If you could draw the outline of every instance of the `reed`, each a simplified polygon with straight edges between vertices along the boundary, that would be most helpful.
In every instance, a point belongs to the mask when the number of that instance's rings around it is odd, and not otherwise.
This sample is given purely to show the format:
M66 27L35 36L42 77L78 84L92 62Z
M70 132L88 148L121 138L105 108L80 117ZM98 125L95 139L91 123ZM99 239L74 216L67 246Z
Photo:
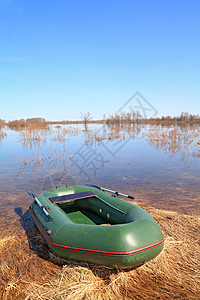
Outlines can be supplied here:
M25 233L22 227L16 234L16 227L18 220L8 229L0 229L0 247L1 251L0 264L0 299L95 299L199 299L200 289L200 276L199 272L200 246L198 242L198 237L200 226L200 220L197 216L182 215L178 213L160 210L147 206L145 206L162 228L165 236L165 246L163 251L157 258L134 270L114 270L99 266L63 260L56 257L49 251L40 234L37 229L33 226ZM31 244L35 246L35 251L29 249Z
M41 150L37 152L33 152L31 156L26 157L18 156L14 156L18 162L19 164L19 169L17 177L18 177L18 175L22 173L23 170L27 167L31 168L33 170L38 170L41 168L45 167L49 169L53 169L57 167L58 162L66 163L67 155L66 149L65 148L65 144L63 144L63 149L59 150L57 150L57 148L53 146L49 146L46 150L45 152L41 151Z
M4 138L6 135L7 137L7 133L5 131L1 130L1 127L0 130L0 140Z
M200 147L199 148L200 141L199 143L200 128L196 127L186 128L183 130L178 127L171 127L163 129L159 126L152 126L149 131L145 132L143 135L148 141L148 142L158 150L162 150L167 153L170 153L174 155L177 154L181 155L183 161L188 165L189 165L194 158L198 158L200 154L199 155Z

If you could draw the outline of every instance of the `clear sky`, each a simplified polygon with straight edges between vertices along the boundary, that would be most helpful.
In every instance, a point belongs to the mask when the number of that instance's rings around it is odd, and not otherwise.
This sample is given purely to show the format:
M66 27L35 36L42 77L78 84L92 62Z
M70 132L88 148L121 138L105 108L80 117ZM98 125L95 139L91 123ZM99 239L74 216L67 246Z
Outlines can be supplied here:
M138 90L158 112L158 115L177 115L186 110L191 113L200 114L200 1L170 0L166 1L144 0L81 0L56 0L0 0L0 118L7 120L32 117L43 117L49 120L80 119L80 113L90 111L94 118L101 118L104 113L109 114L117 110Z

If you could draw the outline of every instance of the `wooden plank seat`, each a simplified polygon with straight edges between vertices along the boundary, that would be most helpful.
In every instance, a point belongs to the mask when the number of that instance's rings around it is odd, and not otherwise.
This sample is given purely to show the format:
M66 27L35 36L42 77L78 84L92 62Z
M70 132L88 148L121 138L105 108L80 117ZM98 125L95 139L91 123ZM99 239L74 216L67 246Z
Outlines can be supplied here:
M65 195L53 197L49 198L50 201L54 203L65 202L72 200L82 199L85 198L97 196L96 194L91 191L85 191L87 192L82 192L78 193Z

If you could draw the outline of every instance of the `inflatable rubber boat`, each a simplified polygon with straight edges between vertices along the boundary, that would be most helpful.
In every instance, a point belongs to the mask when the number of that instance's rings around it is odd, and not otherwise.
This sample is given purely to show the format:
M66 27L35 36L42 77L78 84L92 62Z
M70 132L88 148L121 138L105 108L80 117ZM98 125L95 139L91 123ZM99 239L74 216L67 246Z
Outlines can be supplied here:
M136 267L141 265L158 255L163 249L164 238L160 228L156 222L148 212L142 208L106 192L99 187L95 188L91 187L75 186L59 188L46 190L37 198L33 192L27 192L35 199L30 207L30 212L35 223L52 252L62 258L102 265L113 268L123 268ZM114 192L118 196L121 194Z

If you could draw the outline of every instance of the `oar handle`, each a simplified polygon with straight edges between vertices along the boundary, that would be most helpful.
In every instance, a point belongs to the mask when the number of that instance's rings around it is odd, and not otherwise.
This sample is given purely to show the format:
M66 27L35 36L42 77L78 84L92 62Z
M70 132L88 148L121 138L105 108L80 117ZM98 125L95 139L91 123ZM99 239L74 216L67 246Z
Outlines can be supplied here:
M32 196L38 205L42 210L46 216L47 216L50 221L53 219L49 214L46 209L45 206L44 207L36 196L34 192L27 191L28 194Z
M131 199L135 199L133 196L127 195L116 191L110 190L109 189L98 186L91 184L86 184L89 186L94 187L103 191L105 191L118 195L122 195L120 196L126 197Z

